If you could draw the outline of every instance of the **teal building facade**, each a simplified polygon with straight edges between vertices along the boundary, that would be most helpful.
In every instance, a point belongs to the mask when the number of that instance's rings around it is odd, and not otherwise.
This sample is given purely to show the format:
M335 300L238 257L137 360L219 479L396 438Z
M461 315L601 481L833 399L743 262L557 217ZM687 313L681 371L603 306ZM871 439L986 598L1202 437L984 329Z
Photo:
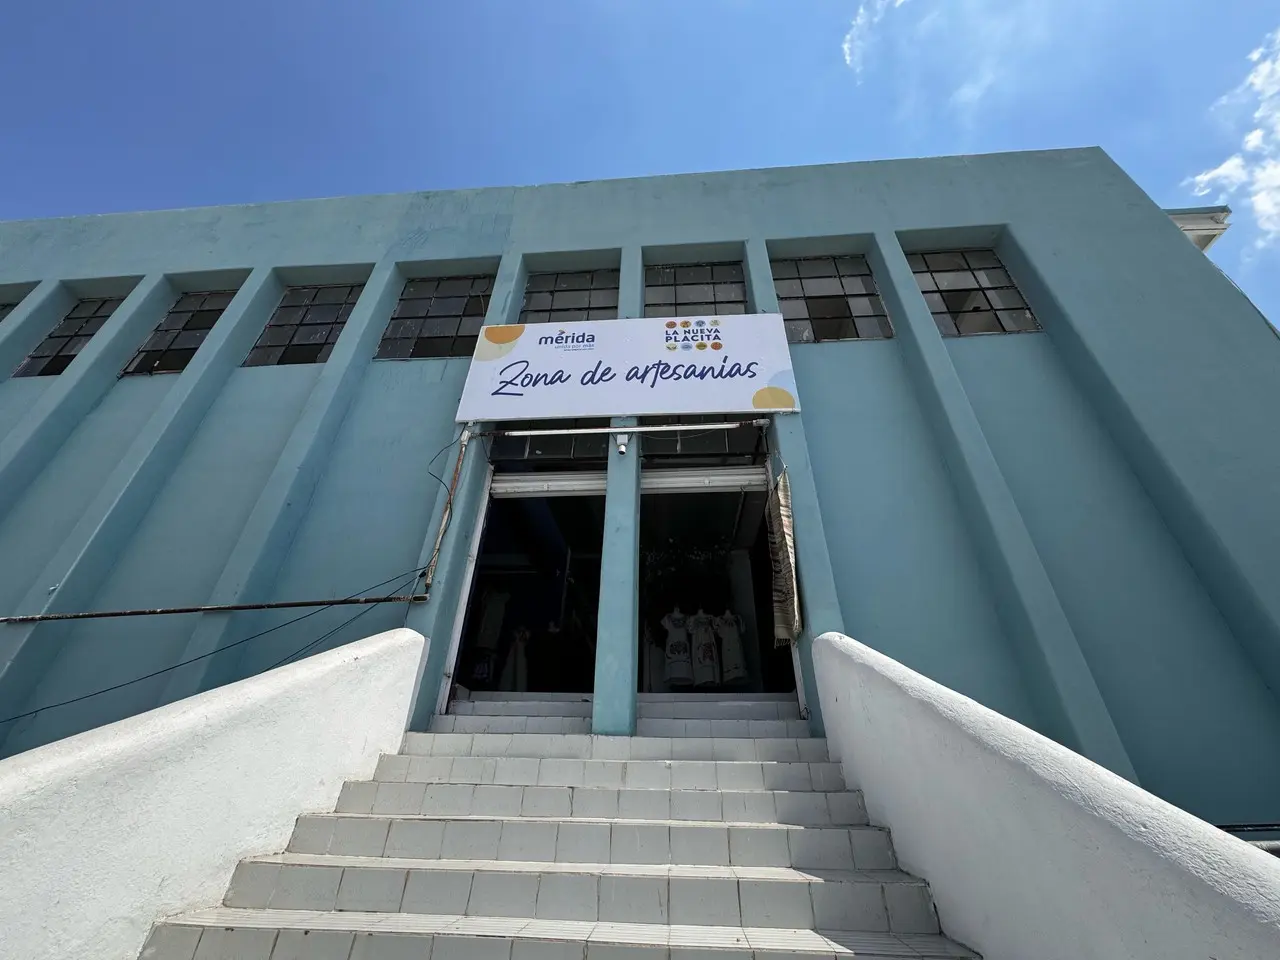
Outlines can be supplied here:
M0 223L0 563L0 615L45 618L0 624L0 738L8 756L392 627L409 626L431 638L413 725L422 730L438 707L487 493L486 425L454 422L479 325L718 312L783 314L802 412L768 417L769 456L790 478L802 625L797 661L812 728L823 723L807 648L816 634L838 629L1104 765L1215 824L1280 823L1280 344L1273 329L1175 221L1220 222L1215 211L1163 211L1100 149L1083 149L335 199ZM637 668L637 546L644 432L626 456L607 443L593 728L612 735L633 730ZM238 605L270 608L77 620L51 614ZM395 594L428 599L353 606L269 607L280 602ZM535 277L590 274L603 292L541 290Z

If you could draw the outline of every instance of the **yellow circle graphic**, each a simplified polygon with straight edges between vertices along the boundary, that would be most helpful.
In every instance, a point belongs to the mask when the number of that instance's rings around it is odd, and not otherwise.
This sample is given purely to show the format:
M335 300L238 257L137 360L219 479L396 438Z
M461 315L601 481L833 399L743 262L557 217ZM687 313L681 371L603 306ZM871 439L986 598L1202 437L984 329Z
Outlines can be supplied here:
M753 397L753 407L757 409L791 409L795 407L795 399L788 391L780 387L768 386L757 390Z
M520 324L511 325L488 325L483 327L472 358L478 361L488 361L502 358L511 352L524 331L526 325Z

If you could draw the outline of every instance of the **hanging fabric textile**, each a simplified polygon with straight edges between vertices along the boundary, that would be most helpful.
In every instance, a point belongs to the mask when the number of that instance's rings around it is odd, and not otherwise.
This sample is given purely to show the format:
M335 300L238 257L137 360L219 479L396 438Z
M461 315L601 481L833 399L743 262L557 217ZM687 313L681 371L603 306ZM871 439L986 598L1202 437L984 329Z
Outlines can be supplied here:
M741 636L743 626L742 618L727 609L724 616L714 618L713 624L721 646L721 683L730 684L746 680L748 675Z
M700 609L697 614L688 618L689 629L692 637L694 682L696 686L717 686L721 680L719 655L714 628L714 618L706 614Z
M671 685L690 685L694 679L688 628L688 617L677 607L662 619L661 624L667 631L665 650L666 660L664 674L665 683Z
M794 533L789 482L785 468L775 479L770 464L770 490L767 507L767 522L772 572L772 592L775 647L794 644L800 633L801 626L794 543Z

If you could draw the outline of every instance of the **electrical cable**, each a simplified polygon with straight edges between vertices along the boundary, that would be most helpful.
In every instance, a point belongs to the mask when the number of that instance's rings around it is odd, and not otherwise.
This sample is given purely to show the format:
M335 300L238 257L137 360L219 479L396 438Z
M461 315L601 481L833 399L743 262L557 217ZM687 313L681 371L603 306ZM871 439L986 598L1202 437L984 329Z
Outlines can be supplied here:
M211 651L129 680L57 703L45 705L19 714L0 719L1 725L72 704L144 681L210 657L316 615L332 606L327 605ZM411 576L416 579L425 568L416 568L410 571L400 574L357 592L344 599L352 599L395 581ZM378 604L363 608L362 613L375 608Z

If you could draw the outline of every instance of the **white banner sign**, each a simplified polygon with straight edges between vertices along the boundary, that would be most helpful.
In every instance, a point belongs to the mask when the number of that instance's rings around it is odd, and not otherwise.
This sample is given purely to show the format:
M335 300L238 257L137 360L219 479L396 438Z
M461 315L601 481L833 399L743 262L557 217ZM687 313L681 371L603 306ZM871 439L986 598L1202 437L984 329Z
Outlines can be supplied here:
M556 418L792 411L799 409L795 380L781 316L775 313L724 316L639 319L552 324L484 326L478 341L457 412L458 422Z

